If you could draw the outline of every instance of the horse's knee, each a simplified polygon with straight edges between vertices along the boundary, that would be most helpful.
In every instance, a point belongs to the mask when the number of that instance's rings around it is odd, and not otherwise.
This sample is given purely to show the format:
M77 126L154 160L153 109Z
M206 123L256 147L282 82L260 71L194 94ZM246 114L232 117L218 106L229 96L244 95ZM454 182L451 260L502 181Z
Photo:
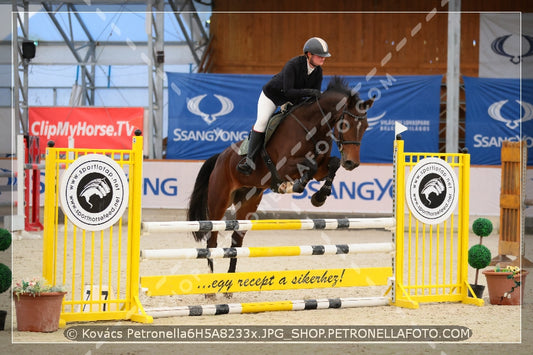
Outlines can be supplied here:
M340 167L341 163L339 158L337 157L331 157L328 163L328 169L330 173L335 173Z
M331 177L335 176L335 174L339 169L341 166L341 160L337 157L331 157L331 158L328 163L328 168L329 176Z

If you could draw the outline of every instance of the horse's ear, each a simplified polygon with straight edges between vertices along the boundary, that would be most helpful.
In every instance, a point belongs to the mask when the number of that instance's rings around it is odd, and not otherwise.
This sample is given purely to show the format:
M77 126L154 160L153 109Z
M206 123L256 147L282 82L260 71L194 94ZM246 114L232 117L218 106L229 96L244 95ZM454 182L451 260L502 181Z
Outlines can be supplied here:
M372 98L365 101L364 104L365 111L371 108L372 107L375 100L375 96L373 97Z

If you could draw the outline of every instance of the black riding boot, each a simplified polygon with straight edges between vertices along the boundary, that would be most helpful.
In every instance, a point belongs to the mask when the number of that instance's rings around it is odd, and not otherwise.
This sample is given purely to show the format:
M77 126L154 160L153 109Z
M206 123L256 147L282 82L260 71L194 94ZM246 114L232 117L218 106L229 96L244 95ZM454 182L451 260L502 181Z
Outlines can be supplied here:
M250 135L247 156L242 159L237 166L237 170L242 174L247 176L251 174L254 169L255 171L255 165L254 161L255 157L262 147L264 142L265 133L252 130Z

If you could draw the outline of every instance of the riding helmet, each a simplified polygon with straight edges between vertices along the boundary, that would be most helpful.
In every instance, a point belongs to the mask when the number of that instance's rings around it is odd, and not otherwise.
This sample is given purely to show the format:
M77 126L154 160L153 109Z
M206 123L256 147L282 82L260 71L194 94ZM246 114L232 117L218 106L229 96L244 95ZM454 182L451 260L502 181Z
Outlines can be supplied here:
M317 55L321 57L330 57L331 55L328 51L328 46L326 42L322 39L318 37L313 37L306 41L303 50L304 53L310 52L312 54Z

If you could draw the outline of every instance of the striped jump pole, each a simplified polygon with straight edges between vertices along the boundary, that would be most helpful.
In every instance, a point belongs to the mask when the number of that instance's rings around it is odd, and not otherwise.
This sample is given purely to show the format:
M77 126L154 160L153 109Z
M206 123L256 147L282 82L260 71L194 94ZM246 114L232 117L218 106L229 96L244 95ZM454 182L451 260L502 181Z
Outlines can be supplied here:
M390 301L388 297L368 297L366 298L342 298L320 299L313 299L289 301L267 302L241 303L191 306L186 306L167 308L156 308L146 309L146 312L150 314L155 318L182 316L195 316L212 315L235 314L254 313L270 311L297 311L306 310L352 308L356 307L385 306L389 305Z
M151 233L192 232L227 231L271 230L322 230L345 229L393 229L396 224L395 218L391 217L385 217L381 218L352 218L330 219L306 219L252 220L200 221L151 222L143 222L141 229L144 234Z
M392 243L364 243L360 244L315 245L309 246L288 246L254 247L222 248L195 248L173 249L150 249L141 251L141 258L146 259L189 259L224 258L265 257L298 256L333 255L367 253L391 253L395 251L395 245Z

